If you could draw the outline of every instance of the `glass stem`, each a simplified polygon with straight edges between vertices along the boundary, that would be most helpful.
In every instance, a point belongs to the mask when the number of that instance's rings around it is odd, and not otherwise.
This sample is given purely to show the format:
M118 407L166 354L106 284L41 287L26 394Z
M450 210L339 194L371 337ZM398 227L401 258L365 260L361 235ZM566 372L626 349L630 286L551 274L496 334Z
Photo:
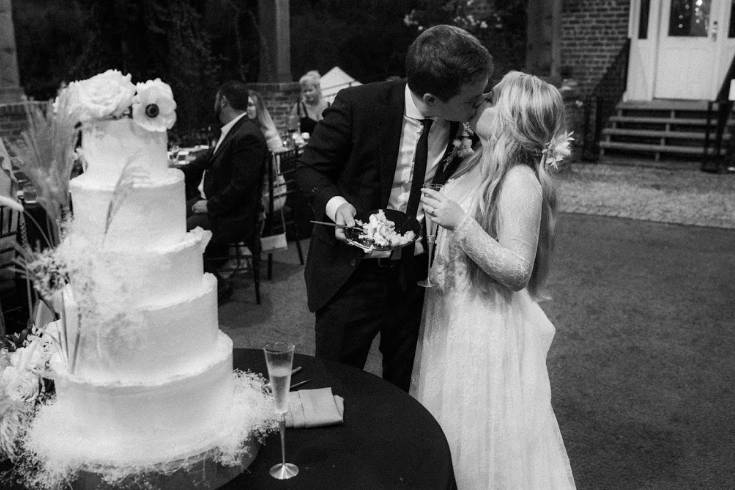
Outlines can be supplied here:
M284 465L286 464L285 453L285 414L282 414L279 424L280 436L281 442L281 446L282 464Z
M432 256L434 244L434 239L431 237L427 239L428 248L427 267L427 275L426 279L427 285L431 285L430 276L430 271L432 263Z

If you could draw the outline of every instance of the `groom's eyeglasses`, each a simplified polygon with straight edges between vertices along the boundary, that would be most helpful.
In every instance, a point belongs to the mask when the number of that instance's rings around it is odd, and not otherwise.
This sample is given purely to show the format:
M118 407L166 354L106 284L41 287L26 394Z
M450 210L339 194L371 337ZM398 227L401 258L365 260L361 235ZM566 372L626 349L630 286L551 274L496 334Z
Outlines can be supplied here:
M493 102L493 96L494 94L493 89L489 89L489 91L484 93L480 95L475 105L476 108L479 108L482 104L487 102L488 103L492 104Z

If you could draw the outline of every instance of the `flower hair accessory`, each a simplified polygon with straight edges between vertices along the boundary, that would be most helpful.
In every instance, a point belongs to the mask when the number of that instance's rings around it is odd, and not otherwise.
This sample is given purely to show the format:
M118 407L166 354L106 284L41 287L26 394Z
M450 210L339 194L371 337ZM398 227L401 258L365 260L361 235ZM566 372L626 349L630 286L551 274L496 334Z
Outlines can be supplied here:
M574 140L572 137L572 132L568 132L559 138L550 140L541 152L541 159L540 163L547 169L551 169L555 171L559 171L559 163L571 154L570 142Z

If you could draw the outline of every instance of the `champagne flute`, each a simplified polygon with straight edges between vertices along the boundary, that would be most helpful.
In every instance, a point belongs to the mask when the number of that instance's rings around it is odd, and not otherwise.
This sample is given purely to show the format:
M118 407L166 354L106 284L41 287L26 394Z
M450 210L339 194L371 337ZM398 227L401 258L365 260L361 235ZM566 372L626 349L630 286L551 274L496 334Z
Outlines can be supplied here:
M424 212L425 224L425 234L427 241L428 248L427 261L428 261L427 274L426 278L417 282L419 286L427 288L435 286L430 279L430 272L436 235L436 229L437 225L435 221L430 217L428 213ZM440 184L428 184L423 187L437 191L441 191L442 185Z
M288 411L288 399L292 370L293 356L295 348L294 344L283 342L274 342L265 345L264 350L271 390L274 397L276 413L280 416L279 426L281 443L281 462L271 467L269 473L273 478L281 480L292 478L298 474L299 468L294 464L285 462L285 416Z
M295 132L299 130L299 122L300 124L299 117L296 115L290 114L287 118L287 127L289 132L291 133Z

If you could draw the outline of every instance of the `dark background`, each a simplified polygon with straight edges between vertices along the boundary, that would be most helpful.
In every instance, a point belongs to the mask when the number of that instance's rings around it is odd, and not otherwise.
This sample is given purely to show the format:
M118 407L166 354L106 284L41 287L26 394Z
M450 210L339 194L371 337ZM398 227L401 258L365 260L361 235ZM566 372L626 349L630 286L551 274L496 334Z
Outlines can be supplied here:
M178 105L176 131L185 132L204 127L210 123L213 96L217 86L226 79L239 79L248 82L258 82L261 39L258 24L258 0L24 0L12 2L21 84L29 97L39 100L52 98L62 82L84 79L113 67L131 75L135 83L158 77L171 85ZM498 2L499 7L487 6L475 25L468 22L468 0L299 0L290 2L291 48L291 71L295 81L308 70L316 69L323 73L337 65L362 83L403 75L405 51L422 27L443 23L461 25L477 35L493 54L496 62L495 79L511 69L522 69L525 61L526 19L524 0ZM487 28L478 27L479 20L484 20Z

